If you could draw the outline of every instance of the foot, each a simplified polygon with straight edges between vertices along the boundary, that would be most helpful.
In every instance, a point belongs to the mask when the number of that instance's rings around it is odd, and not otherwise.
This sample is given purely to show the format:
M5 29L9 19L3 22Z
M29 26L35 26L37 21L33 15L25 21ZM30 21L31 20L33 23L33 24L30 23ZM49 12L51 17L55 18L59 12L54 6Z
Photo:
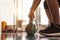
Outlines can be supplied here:
M52 23L51 23L50 27L48 27L45 29L40 31L39 33L46 36L60 36L60 27L59 26Z

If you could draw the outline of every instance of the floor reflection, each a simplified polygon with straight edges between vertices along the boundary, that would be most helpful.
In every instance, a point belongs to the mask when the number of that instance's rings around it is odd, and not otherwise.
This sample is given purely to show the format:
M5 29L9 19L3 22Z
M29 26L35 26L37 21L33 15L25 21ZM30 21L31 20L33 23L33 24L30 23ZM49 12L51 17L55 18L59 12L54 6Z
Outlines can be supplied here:
M5 34L3 33L2 32L1 39L1 40L5 40L6 38Z
M16 32L18 33L2 33L1 36L1 40L60 40L60 37L46 37L39 34L37 34L33 36L29 36L25 33L27 32L20 32L22 33Z

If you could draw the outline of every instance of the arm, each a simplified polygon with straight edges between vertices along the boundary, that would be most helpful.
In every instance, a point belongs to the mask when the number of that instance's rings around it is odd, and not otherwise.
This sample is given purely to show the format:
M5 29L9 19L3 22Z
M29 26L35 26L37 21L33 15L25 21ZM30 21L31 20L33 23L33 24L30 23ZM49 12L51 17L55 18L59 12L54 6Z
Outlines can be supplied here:
M32 5L30 11L33 11L34 12L38 6L41 1L42 0L34 0Z
M32 19L34 18L34 12L38 6L41 1L42 0L34 0L32 5L30 9L29 18Z

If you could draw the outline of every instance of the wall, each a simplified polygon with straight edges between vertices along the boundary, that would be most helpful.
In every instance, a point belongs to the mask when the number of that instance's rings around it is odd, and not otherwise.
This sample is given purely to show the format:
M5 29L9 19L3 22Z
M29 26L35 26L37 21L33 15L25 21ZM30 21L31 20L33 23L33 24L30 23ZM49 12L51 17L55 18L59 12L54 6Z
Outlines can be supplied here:
M1 30L1 23L2 21L6 21L7 23L7 25L13 25L13 20L14 8L14 0L0 0L0 32Z

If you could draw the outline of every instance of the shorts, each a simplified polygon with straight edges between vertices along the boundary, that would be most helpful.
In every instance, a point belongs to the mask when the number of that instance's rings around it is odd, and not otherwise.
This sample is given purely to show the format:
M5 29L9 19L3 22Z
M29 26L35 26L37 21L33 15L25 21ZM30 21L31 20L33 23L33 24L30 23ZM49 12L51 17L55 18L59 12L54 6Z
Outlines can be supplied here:
M44 8L47 9L48 9L48 6L45 0L44 3ZM58 0L59 8L60 6L60 0Z

